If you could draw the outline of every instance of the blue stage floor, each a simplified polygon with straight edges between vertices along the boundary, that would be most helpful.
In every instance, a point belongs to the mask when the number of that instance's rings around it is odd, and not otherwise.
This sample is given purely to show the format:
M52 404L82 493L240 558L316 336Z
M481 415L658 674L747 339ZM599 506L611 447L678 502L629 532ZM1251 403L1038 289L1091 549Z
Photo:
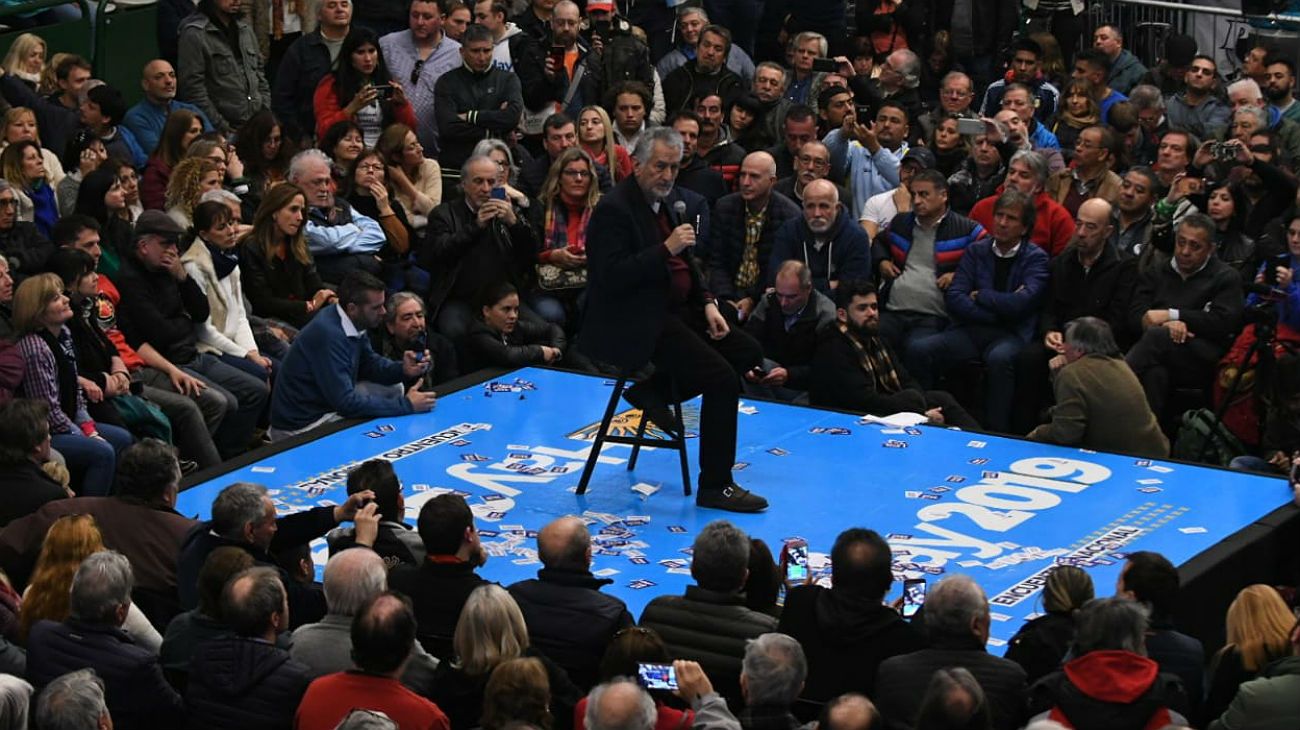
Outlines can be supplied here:
M827 555L837 533L850 526L870 527L887 536L894 549L896 575L936 580L946 573L967 572L983 585L993 604L992 646L1001 646L1039 605L1038 580L1055 562L1074 562L1091 572L1099 595L1111 595L1124 553L1154 549L1179 565L1290 500L1286 482L1219 470L1105 454L927 427L904 431L862 423L851 415L763 402L743 402L740 412L737 481L769 498L771 510L755 516L698 509L682 495L676 454L671 451L644 451L634 473L624 469L629 446L608 445L585 497L573 492L612 383L599 378L528 368L442 398L431 414L372 421L272 456L182 492L177 510L206 519L215 493L235 480L267 484L281 513L344 501L346 469L369 458L390 459L403 482L411 525L425 499L448 489L462 492L473 507L490 560L481 573L506 585L536 573L535 531L558 515L586 514L597 543L594 571L615 581L606 590L624 599L635 616L654 595L680 592L689 582L689 547L695 533L712 519L728 518L778 551L785 537L802 536L810 543L815 576L827 574ZM313 549L318 567L326 558L322 540ZM696 412L687 404L688 431ZM699 464L692 446L692 475Z

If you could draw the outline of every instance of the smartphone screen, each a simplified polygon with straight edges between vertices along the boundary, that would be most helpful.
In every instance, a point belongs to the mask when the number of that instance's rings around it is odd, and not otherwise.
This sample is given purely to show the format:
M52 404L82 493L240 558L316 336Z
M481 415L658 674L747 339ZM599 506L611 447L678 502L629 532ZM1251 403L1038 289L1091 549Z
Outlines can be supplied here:
M491 191L491 198L498 200L506 200L507 196L506 191L504 187L494 187Z
M958 133L965 136L976 136L984 134L986 130L983 121L976 119L959 118L957 121Z
M924 603L927 589L926 579L907 579L904 583L902 617L909 618L914 616L919 608Z
M665 690L674 691L679 689L674 667L669 664L657 664L639 663L638 668L638 680L640 685L648 690Z
M807 542L800 540L787 541L784 548L785 556L785 576L787 581L801 583L807 579L809 572L808 561L809 555Z
M813 60L812 69L815 72L821 72L832 73L838 71L838 65L836 61L830 58L817 58Z

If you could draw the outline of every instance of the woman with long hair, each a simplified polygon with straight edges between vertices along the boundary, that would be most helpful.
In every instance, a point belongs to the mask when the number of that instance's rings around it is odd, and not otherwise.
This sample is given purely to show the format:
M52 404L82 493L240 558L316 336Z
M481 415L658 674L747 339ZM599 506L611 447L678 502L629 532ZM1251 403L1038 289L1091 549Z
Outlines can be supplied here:
M581 108L578 123L578 135L580 146L596 163L609 169L616 182L633 174L633 163L628 150L617 144L613 132L613 126L606 111L597 104Z
M305 236L306 198L301 189L286 182L267 191L253 219L253 229L241 243L242 286L254 316L281 320L296 328L302 328L318 310L335 300L334 292L324 286L307 245Z
M344 39L332 71L324 76L317 86L313 100L317 123L316 134L321 137L335 122L352 120L361 128L365 147L374 147L384 129L393 122L402 122L412 129L418 126L414 111L400 83L392 77L384 60L376 34L365 27L354 25Z
M1039 32L1029 35L1030 39L1039 44L1042 51L1040 66L1043 76L1058 89L1063 88L1070 75L1071 68L1063 55L1061 46L1056 35L1049 32Z
M1073 158L1075 144L1080 133L1086 128L1100 124L1100 108L1095 98L1093 85L1085 79L1074 79L1067 85L1062 96L1062 100L1052 127L1052 132L1056 135L1061 146L1061 151L1067 163Z
M34 91L38 88L45 66L47 49L45 39L33 33L23 33L16 37L0 65L5 72L23 81Z
M424 155L424 149L412 129L404 124L398 123L388 126L376 145L387 167L387 179L396 192L396 196L413 230L420 231L427 225L428 213L442 201L442 180L441 169L438 162Z
M1226 617L1226 645L1211 659L1207 695L1203 716L1207 718L1219 718L1235 697L1241 684L1256 678L1269 662L1292 655L1290 633L1297 620L1277 590L1266 584L1254 584L1242 589L1230 605Z
M198 326L197 345L198 351L213 354L227 364L263 381L268 381L273 362L260 353L244 306L239 256L239 243L234 232L234 217L230 207L223 201L207 201L199 204L194 211L193 241L181 259L186 271L205 293L209 306L209 318Z
M70 211L75 208L79 188L86 175L104 163L108 158L108 153L101 139L87 128L82 128L75 131L69 140L63 153L62 163L69 172L56 185L56 200L60 211Z
M958 115L946 114L941 117L931 136L927 141L936 158L936 168L946 177L951 177L962 165L970 155L973 149L970 139L960 134L958 130Z
M50 237L53 226L60 215L54 189L48 179L41 148L35 141L25 140L8 145L0 155L0 173L14 188L18 205L18 219L34 223L36 227L46 238Z
M331 125L324 135L319 138L317 147L330 158L333 164L332 173L337 184L341 185L346 177L346 171L359 154L365 149L363 133L360 127L352 120L342 120Z
M492 674L486 685L481 723L483 730L504 730L508 727L530 727L542 730L551 730L555 721L549 710L550 698L549 683L545 666L536 658L523 657L503 662Z
M518 180L519 166L515 164L515 156L507 144L499 139L490 138L482 140L476 144L470 156L477 156L482 155L490 158L498 165L498 177L496 185L505 189L507 196L516 207L523 208L529 207L529 200L527 195L517 189L514 183Z
M11 107L4 115L4 130L3 139L0 139L0 150L12 143L23 141L31 141L41 145L38 125L34 111L26 107ZM58 151L47 149L42 145L41 152L50 184L56 186L65 175L65 170L60 160Z
M187 157L176 166L169 181L165 202L167 214L183 228L188 229L192 226L192 212L205 192L222 189L223 176L220 166L212 160L205 157Z
M60 622L68 619L71 610L70 593L73 579L83 560L90 555L106 549L99 529L93 516L85 514L59 516L50 526L41 547L32 576L24 592L19 621L21 640L26 641L32 627L40 620ZM127 619L121 628L140 646L156 653L161 646L162 638L133 601L128 611Z
M262 110L249 119L237 135L235 149L244 166L244 175L248 180L250 194L260 197L267 188L286 181L289 163L296 150L294 145L285 140L280 123L270 110Z
M90 217L100 225L101 252L99 271L111 279L116 276L121 264L121 258L132 244L133 225L120 215L126 206L125 195L116 172L109 166L102 166L90 172L81 184L74 212Z
M537 257L539 290L529 294L529 306L545 320L563 327L566 322L576 322L579 297L585 290L587 256L585 246L590 218L601 194L595 180L596 164L583 149L576 147L564 150L551 166L540 192L537 205L530 206L529 220L540 234L540 247Z
M14 294L13 323L15 331L22 334L18 347L26 369L18 391L21 396L45 401L50 407L49 421L52 446L65 457L78 493L84 496L103 496L109 493L114 477L117 455L133 442L130 433L112 424L96 422L89 414L85 394L78 379L79 374L75 346L67 324L74 316L69 297L64 294L62 281L56 274L41 274L25 279Z
M184 158L189 147L203 132L202 121L195 113L184 109L178 109L168 114L158 144L146 164L140 183L140 193L143 206L147 209L164 210L167 187L174 167Z
M1246 213L1250 208L1249 201L1240 186L1229 181L1221 181L1209 189L1205 200L1206 212L1216 225L1215 242L1215 253L1220 260L1239 271L1245 286L1252 283L1256 274L1256 242L1242 231Z
M411 269L411 226L401 205L396 203L396 194L386 175L387 168L384 157L377 149L364 150L353 162L341 190L341 195L356 211L377 221L384 232L387 242L378 253L384 267L382 277L390 289L402 290L410 287L426 293L429 283L427 275L417 277L417 285L408 287L407 276Z
M1074 638L1074 615L1086 602L1094 597L1094 587L1089 574L1075 566L1061 565L1053 568L1048 573L1042 594L1044 614L1026 623L1008 643L1005 657L1019 664L1026 672L1029 684L1058 669Z

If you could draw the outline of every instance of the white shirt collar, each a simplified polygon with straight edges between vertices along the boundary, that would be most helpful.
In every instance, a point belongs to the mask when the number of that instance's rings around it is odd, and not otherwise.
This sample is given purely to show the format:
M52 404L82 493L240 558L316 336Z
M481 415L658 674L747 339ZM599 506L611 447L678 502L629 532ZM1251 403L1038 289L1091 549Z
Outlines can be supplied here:
M1014 258L1018 253L1024 241L1017 243L1011 250L1005 253L1004 254L995 241L992 248L993 253L997 258L1008 259Z
M1203 264L1194 271L1189 274L1185 274L1178 268L1176 258L1171 257L1170 262L1171 268L1184 280L1189 279L1202 271L1208 264L1211 257L1207 257Z
M357 330L356 326L346 314L341 304L334 304L339 315L345 335L350 338L357 338L362 336L361 332Z

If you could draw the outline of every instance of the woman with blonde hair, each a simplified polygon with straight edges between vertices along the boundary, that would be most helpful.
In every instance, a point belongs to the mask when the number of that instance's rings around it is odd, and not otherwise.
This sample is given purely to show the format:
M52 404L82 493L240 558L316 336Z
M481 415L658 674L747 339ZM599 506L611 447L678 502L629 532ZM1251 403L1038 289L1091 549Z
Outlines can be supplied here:
M1028 621L1008 643L1005 657L1015 662L1025 669L1029 684L1058 669L1074 638L1074 613L1095 596L1091 578L1083 569L1068 565L1058 565L1049 571L1042 592L1043 615Z
M240 262L243 291L251 307L250 313L258 317L280 320L295 328L303 328L315 313L335 299L334 292L325 287L307 245L305 235L306 209L305 194L295 184L283 183L267 190L253 219L253 230L241 241Z
M41 145L40 135L34 111L27 107L12 107L5 113L3 139L0 139L0 151L10 144L22 141L31 141ZM41 152L50 184L56 186L65 177L66 171L60 159L61 150L52 150L41 146Z
M1255 679L1269 663L1292 654L1290 635L1297 620L1277 590L1266 584L1254 584L1242 589L1230 605L1226 617L1226 644L1210 662L1208 689L1203 718L1218 718L1228 708L1242 683Z
M1100 107L1094 96L1095 90L1091 83L1083 79L1074 79L1068 84L1063 93L1052 128L1060 143L1062 153L1068 163L1073 157L1076 142L1079 135L1086 128L1100 124Z
M440 204L442 197L442 179L441 168L436 160L426 157L422 146L413 130L405 124L397 123L391 125L382 133L376 147L387 167L387 179L395 190L397 199L403 209L412 228L417 231L423 230L427 224L429 212Z
M512 596L498 584L486 584L474 589L461 611L453 637L454 660L439 663L430 698L446 713L453 728L480 726L485 689L494 671L508 661L524 657L534 657L544 666L551 691L550 710L554 717L571 717L580 692L562 669L530 646L528 633L521 611Z
M585 289L587 260L585 245L591 215L600 197L599 187L596 181L596 164L588 153L580 147L573 147L563 151L551 166L541 188L537 205L531 206L528 212L530 221L540 234L540 248L537 256L538 290L529 294L527 303L546 321L564 327L566 322L576 322L578 298Z
M629 151L616 143L613 131L613 126L607 113L601 106L591 105L581 109L578 121L578 134L580 146L596 163L609 169L615 182L622 180L633 173L633 164Z
M45 66L47 49L44 39L32 33L21 33L13 42L0 66L8 73L26 83L34 91L38 89Z
M40 145L30 139L9 144L0 155L0 174L13 186L17 203L17 220L32 222L45 238L50 238L52 227L59 217L59 213L55 190L49 179Z
M206 158L198 157L187 157L175 166L168 184L165 201L166 213L186 230L192 227L192 214L201 197L206 191L222 189L222 173L218 164Z
M90 555L106 549L99 529L92 515L77 514L60 517L52 523L46 534L31 578L24 593L19 618L20 641L25 642L33 626L40 620L62 622L68 618L70 610L70 592L73 578L82 561ZM122 629L134 639L136 644L157 653L163 640L136 605L132 603Z

